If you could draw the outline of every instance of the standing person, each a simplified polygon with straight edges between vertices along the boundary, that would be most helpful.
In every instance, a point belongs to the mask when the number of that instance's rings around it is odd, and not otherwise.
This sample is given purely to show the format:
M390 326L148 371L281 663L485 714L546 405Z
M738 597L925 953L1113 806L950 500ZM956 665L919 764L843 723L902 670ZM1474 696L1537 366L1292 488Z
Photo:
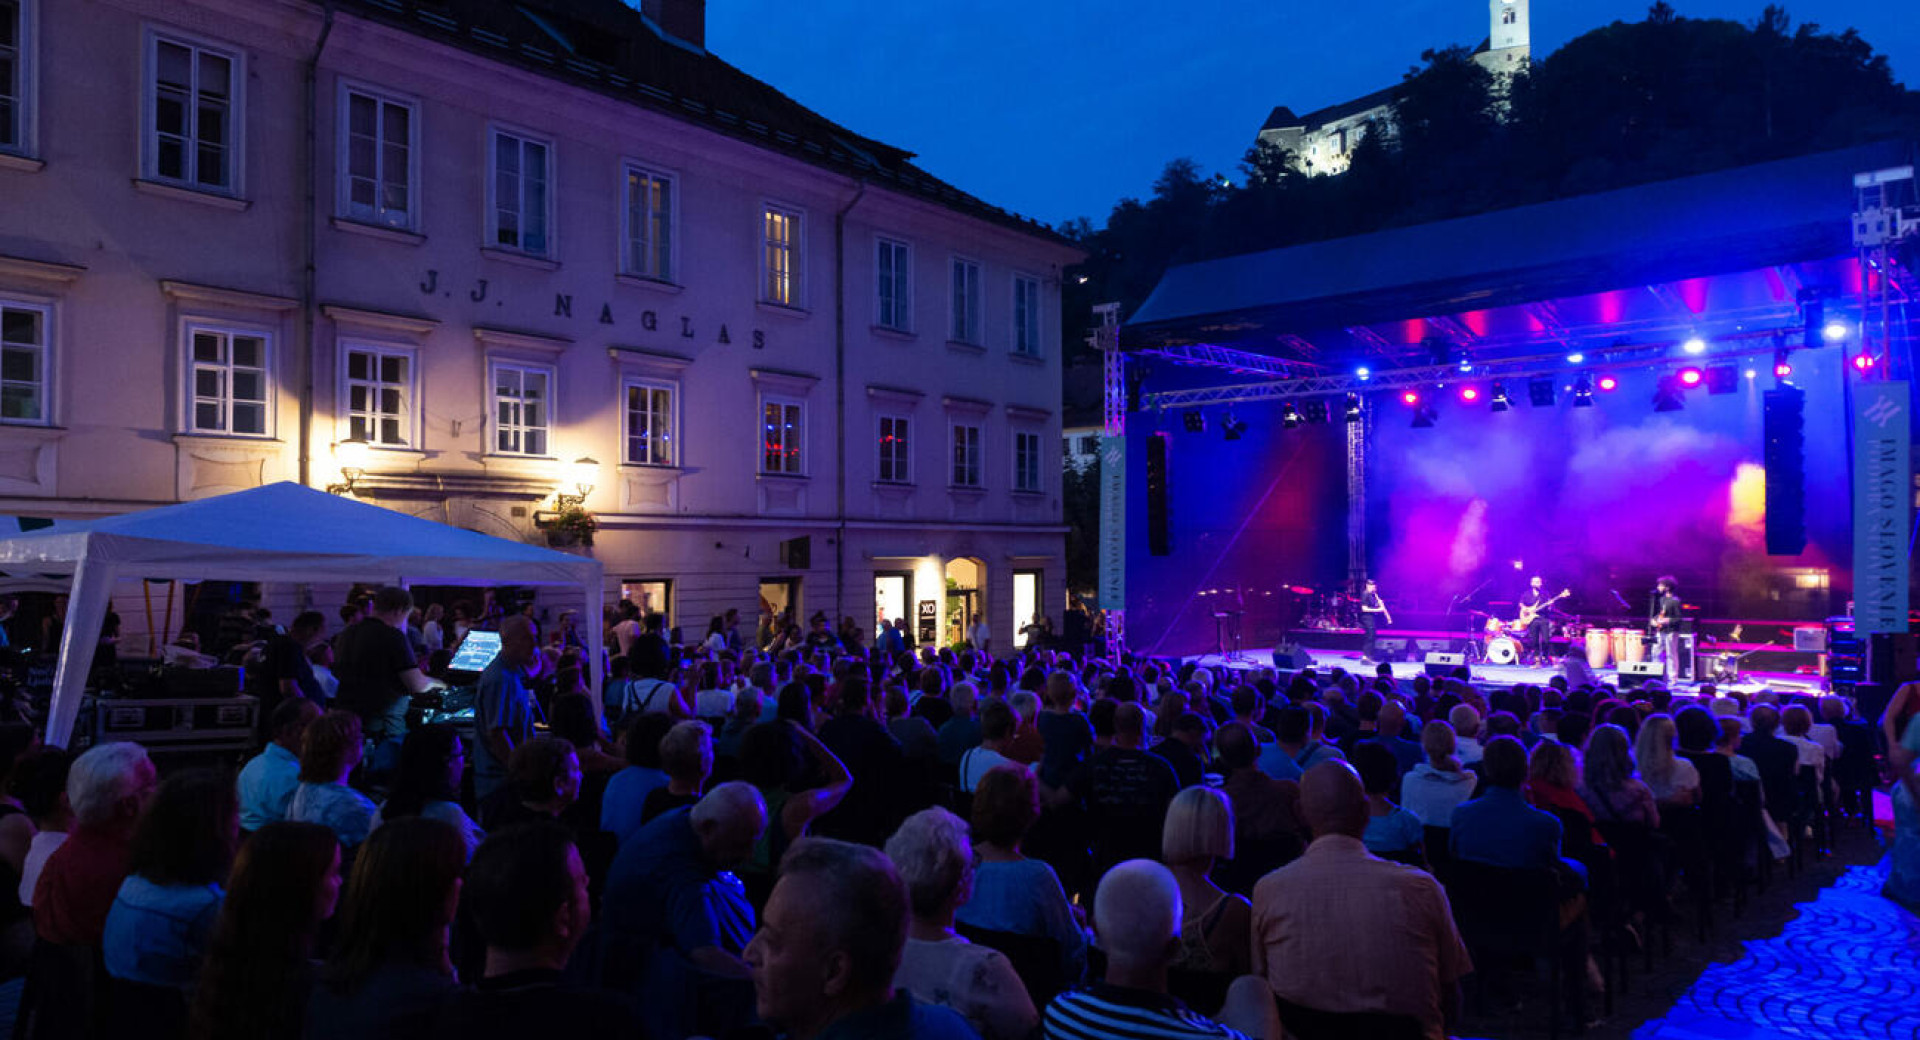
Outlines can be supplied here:
M1551 623L1545 615L1546 609L1559 597L1553 597L1546 593L1542 576L1531 577L1528 590L1520 597L1518 602L1526 622L1525 636L1527 649L1535 665L1549 665L1551 661L1549 647Z
M66 791L73 759L64 748L40 747L25 752L17 759L6 780L6 792L20 804L35 829L22 862L18 898L23 907L32 908L35 887L48 859L65 841L73 825L74 815ZM31 938L31 915L27 932Z
M446 626L441 622L446 613L443 604L436 603L428 606L423 616L421 632L430 653L446 648Z
M1665 667L1666 679L1671 682L1678 678L1677 648L1682 618L1682 604L1677 592L1677 581L1672 575L1663 575L1657 579L1652 620L1661 660Z
M505 618L500 627L501 649L482 674L476 690L475 711L474 783L476 798L485 803L505 781L508 764L515 748L532 738L538 710L530 683L530 671L538 650L532 621L518 614Z
M624 657L630 655L632 648L642 633L638 607L630 600L622 599L617 607L617 619L610 632L613 643L617 646L619 655Z
M1913 913L1920 914L1920 721L1909 720L1905 725L1899 743L1890 748L1889 755L1896 777L1892 800L1895 826L1888 874L1881 893Z
M1159 853L1166 810L1180 786L1176 774L1166 760L1143 749L1145 718L1141 706L1130 702L1121 704L1115 711L1115 731L1112 745L1093 755L1076 792L1085 798L1089 811L1095 878L1113 865L1127 859L1152 859Z
M411 595L403 587L383 586L375 594L370 615L350 625L336 637L334 673L340 684L337 696L341 706L359 715L367 737L376 743L403 738L411 696L444 687L443 683L427 678L418 666L405 629L412 606Z
M238 782L242 832L252 832L285 819L288 806L298 786L300 767L299 752L308 726L322 714L317 702L304 698L295 698L281 702L268 721L272 740L240 772Z
M275 633L266 640L265 668L267 683L264 691L273 702L261 705L262 715L270 715L279 702L292 698L303 698L324 706L325 694L307 655L308 648L324 634L325 615L318 611L309 610L298 614L286 634Z
M69 946L99 946L108 913L128 872L129 848L136 826L157 784L157 772L145 749L132 742L114 742L94 746L73 761L66 791L76 823L68 839L47 860L32 898L36 935L45 942Z
M1369 666L1374 664L1377 651L1377 633L1380 622L1384 617L1387 623L1392 624L1391 615L1378 590L1377 583L1369 578L1365 583L1360 603L1360 623L1363 631L1362 664Z
M316 969L311 960L319 928L334 912L341 886L340 847L327 828L312 824L272 823L257 831L240 849L195 991L189 1021L194 1040L300 1040Z
M343 711L329 711L309 724L303 740L298 787L288 804L286 820L326 825L347 849L358 846L369 834L378 809L363 793L348 786L346 781L365 753L359 716Z
M106 919L101 943L105 969L114 979L178 993L178 1003L167 1003L168 1011L180 1015L175 1025L184 1025L187 993L195 981L224 897L223 887L238 845L238 807L232 783L222 774L208 769L176 774L160 784L129 845L128 873Z
M485 835L460 804L460 788L466 762L464 743L452 725L433 724L410 731L402 746L398 768L389 797L381 807L373 826L375 830L396 820L408 817L425 817L446 823L460 833L467 855L471 856Z

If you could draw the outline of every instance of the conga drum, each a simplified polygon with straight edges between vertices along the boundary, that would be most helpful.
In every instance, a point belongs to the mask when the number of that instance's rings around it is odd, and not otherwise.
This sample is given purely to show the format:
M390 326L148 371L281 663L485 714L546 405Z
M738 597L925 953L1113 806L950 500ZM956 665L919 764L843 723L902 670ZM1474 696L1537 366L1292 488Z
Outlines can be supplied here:
M1616 665L1642 662L1645 658L1645 646L1642 633L1639 629L1612 629L1611 633L1612 649Z
M1610 630L1595 627L1588 629L1585 635L1585 648L1587 664L1594 669L1600 669L1605 667L1611 662L1612 646Z

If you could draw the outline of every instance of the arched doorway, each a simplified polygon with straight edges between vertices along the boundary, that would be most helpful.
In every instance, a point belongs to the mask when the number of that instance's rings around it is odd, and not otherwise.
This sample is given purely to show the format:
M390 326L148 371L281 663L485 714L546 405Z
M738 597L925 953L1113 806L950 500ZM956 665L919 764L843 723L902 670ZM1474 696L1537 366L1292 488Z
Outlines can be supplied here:
M987 616L986 583L986 569L983 561L969 557L957 557L947 562L944 573L946 621L942 639L946 644L956 646L967 644L974 625Z

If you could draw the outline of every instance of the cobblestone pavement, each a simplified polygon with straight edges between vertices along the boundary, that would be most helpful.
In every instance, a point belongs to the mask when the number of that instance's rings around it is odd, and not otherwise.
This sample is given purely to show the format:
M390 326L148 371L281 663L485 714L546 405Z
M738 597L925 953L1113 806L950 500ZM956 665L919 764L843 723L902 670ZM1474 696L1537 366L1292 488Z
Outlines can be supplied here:
M1884 873L1880 843L1857 828L1842 833L1834 858L1809 863L1798 879L1786 880L1783 866L1766 894L1752 897L1740 918L1724 902L1716 908L1715 927L1706 944L1697 942L1690 925L1675 928L1673 953L1656 959L1651 973L1635 958L1627 994L1617 995L1613 1012L1584 1034L1592 1040L1920 1040L1920 919L1877 895ZM1545 1007L1537 997L1502 1014L1468 1015L1459 1035L1497 1040L1529 1040L1546 1036Z

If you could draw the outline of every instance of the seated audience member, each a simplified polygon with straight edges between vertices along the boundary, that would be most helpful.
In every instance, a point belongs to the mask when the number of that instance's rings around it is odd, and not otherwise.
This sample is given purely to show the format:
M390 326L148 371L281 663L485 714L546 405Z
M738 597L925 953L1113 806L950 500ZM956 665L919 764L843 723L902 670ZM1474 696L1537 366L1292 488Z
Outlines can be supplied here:
M1653 714L1643 721L1637 737L1634 757L1640 776L1652 792L1658 804L1664 806L1689 807L1699 803L1701 796L1701 778L1693 763L1676 755L1677 730L1674 720L1665 714Z
M1562 868L1562 824L1557 816L1527 804L1520 790L1528 779L1528 752L1512 738L1496 738L1485 745L1482 766L1485 788L1481 796L1458 807L1453 813L1450 837L1453 858L1507 868L1556 870Z
M891 863L877 848L809 837L795 844L781 861L779 879L768 900L764 921L744 953L750 968L759 1016L797 1040L820 1038L861 1038L865 1040L961 1040L977 1035L962 1017L947 1008L918 1003L909 992L894 985L908 931L909 892Z
M577 756L571 744L557 737L541 736L522 743L515 748L508 766L507 782L488 803L482 805L483 822L489 831L540 819L558 819L577 799L581 782L581 774Z
M957 909L971 898L975 858L966 823L942 808L930 808L910 816L889 840L884 850L906 884L911 910L910 930L893 983L920 1002L948 1007L963 1016L985 1040L1027 1040L1040 1019L1022 982L1005 956L988 947L973 945L957 934L953 925Z
M1045 745L1039 768L1039 777L1044 788L1055 790L1065 789L1071 776L1083 766L1094 749L1094 732L1088 717L1075 708L1080 694L1071 675L1063 670L1048 674L1044 691L1044 706L1035 724Z
M710 727L706 722L690 720L677 723L660 742L660 761L669 783L651 791L643 804L641 816L643 825L670 809L689 807L699 801L713 768L714 753Z
M101 943L105 969L114 979L178 992L183 998L193 984L219 914L227 875L238 845L238 807L234 788L227 774L202 769L174 775L159 785L133 836L129 850L128 873L107 916Z
M1625 729L1615 724L1603 724L1595 728L1589 736L1582 762L1582 782L1579 793L1597 822L1639 824L1652 828L1660 826L1657 802L1650 788L1636 776L1630 749L1630 739Z
M1180 787L1174 769L1163 759L1142 749L1145 729L1144 711L1136 704L1127 703L1116 709L1114 744L1094 755L1084 775L1082 794L1088 805L1095 876L1113 864L1129 858L1151 858L1158 853L1166 808Z
M1038 694L1028 688L1013 692L1006 700L1007 704L1014 709L1017 721L1014 739L1008 753L1010 757L1023 766L1031 766L1040 761L1044 753L1044 740L1038 729L1037 722L1041 704Z
M376 817L374 828L399 818L418 816L439 820L458 830L469 857L484 837L484 832L468 815L458 800L466 760L464 743L451 725L433 724L410 730L404 739L392 791Z
M1825 782L1827 754L1824 748L1809 736L1813 725L1811 711L1804 706L1795 704L1781 712L1780 730L1783 739L1794 746L1798 753L1797 768L1811 768L1820 784Z
M623 841L642 827L641 815L647 796L656 788L665 786L669 779L660 766L660 743L677 721L672 715L661 712L632 717L624 733L623 750L627 766L609 779L603 795L600 824L602 830L614 835L616 841Z
M1471 766L1479 762L1482 754L1482 721L1480 712L1471 704L1461 703L1453 706L1448 713L1447 720L1456 733L1456 754L1463 766Z
M1169 724L1169 736L1152 747L1151 752L1165 760L1173 769L1179 786L1183 788L1203 783L1206 766L1204 755L1209 734L1205 719L1197 712L1189 710L1174 715Z
M1563 851L1583 845L1600 845L1605 843L1595 827L1592 812L1578 793L1579 768L1572 748L1557 741L1542 741L1528 754L1527 781L1522 791L1531 805L1561 818L1563 827ZM1572 832L1570 818L1578 821L1579 833Z
M232 873L194 993L190 1018L190 1034L198 1040L279 1040L303 1036L309 998L315 981L314 953L320 926L333 915L341 887L340 846L330 831L320 825L278 822L265 825L245 840L234 861Z
M517 1040L544 1034L563 1038L641 1036L641 1025L630 1002L616 995L564 985L561 976L592 921L587 872L569 830L555 821L531 821L512 826L487 838L473 856L461 897L486 945L484 974L470 991L455 992L443 1005L430 1035L438 1040Z
M1095 928L1108 963L1103 981L1090 988L1059 994L1045 1009L1043 1031L1047 1040L1204 1040L1245 1040L1246 1036L1279 1037L1272 998L1258 979L1246 977L1234 983L1219 1022L1187 1006L1167 992L1168 974L1179 945L1183 908L1179 885L1167 868L1150 860L1131 860L1115 866L1100 881L1094 901Z
M1246 683L1235 687L1230 696L1233 721L1246 725L1256 742L1262 744L1271 743L1276 739L1274 734L1259 723L1267 708L1267 700L1258 687Z
M1077 982L1085 971L1087 942L1058 876L1047 862L1022 855L1021 843L1040 814L1037 780L1029 771L1010 764L988 772L975 792L970 826L980 862L975 869L971 898L957 910L956 919L970 927L1053 939L1061 952L1063 979Z
M1262 879L1253 896L1253 971L1265 977L1276 995L1290 1003L1332 1013L1372 1012L1417 1017L1430 1040L1442 1040L1457 1006L1457 982L1471 970L1470 959L1456 929L1444 889L1425 871L1371 857L1361 840L1371 814L1360 778L1345 763L1327 763L1309 771L1302 779L1302 808L1315 836L1304 857Z
M1209 877L1217 863L1234 858L1235 821L1229 801L1222 792L1196 785L1182 790L1169 806L1164 830L1161 859L1175 878L1185 912L1180 921L1179 936L1181 947L1171 966L1181 970L1239 976L1248 972L1251 910L1246 898L1224 891Z
M1740 718L1724 717L1717 720L1719 731L1714 752L1728 761L1730 774L1734 781L1760 783L1762 779L1757 763L1738 751L1746 735ZM1761 796L1764 801L1764 785Z
M76 823L67 840L48 857L35 890L32 904L36 934L42 941L62 946L99 947L107 916L128 873L129 851L137 823L157 785L157 773L144 748L130 741L97 744L73 760L66 789Z
M939 759L943 765L957 766L962 756L968 749L978 746L983 738L981 723L977 715L977 686L970 680L963 680L954 684L947 694L953 714L939 729L937 734Z
M1779 711L1773 705L1761 703L1754 706L1748 717L1751 732L1740 742L1739 753L1752 760L1758 769L1767 806L1777 821L1790 813L1796 801L1793 777L1799 765L1799 749L1779 735Z
M25 752L16 760L6 779L6 791L19 805L35 829L21 861L18 899L23 909L32 907L35 887L49 858L65 841L73 825L74 815L66 791L73 759L64 748L40 747ZM28 913L26 938L31 943L31 917Z
M1370 818L1362 839L1368 850L1376 855L1401 861L1424 864L1424 829L1421 821L1410 812L1393 801L1391 794L1397 779L1397 764L1390 750L1375 741L1356 742L1348 760L1360 777L1368 797Z
M1819 719L1810 726L1807 736L1822 747L1829 761L1837 760L1841 755L1843 746L1839 730L1849 724L1850 707L1846 697L1830 694L1819 697L1817 704Z
M467 860L461 835L446 823L423 817L404 817L390 821L372 833L355 858L341 901L331 957L321 970L307 1009L305 1040L416 1040L430 1026L444 1001L459 988L450 956L450 931L461 889L461 875Z
M982 776L992 769L1006 765L1021 766L1010 754L1018 725L1017 713L1003 700L991 700L981 709L979 726L982 742L962 753L958 766L958 790L972 794Z
M328 827L346 849L357 847L370 833L378 808L366 796L346 784L363 753L361 718L350 711L332 710L310 723L303 737L299 783L287 809L288 821L317 823Z
M1466 769L1457 755L1458 741L1450 724L1436 720L1426 724L1421 733L1421 746L1427 757L1404 776L1401 783L1400 802L1423 826L1446 827L1450 825L1452 810L1472 797L1478 778Z
M322 713L315 701L297 697L281 701L269 720L270 739L261 752L244 766L239 775L240 825L243 832L252 832L270 823L285 820L288 805L298 785L300 768L299 751L307 726Z
M1229 799L1235 823L1235 858L1232 870L1236 890L1249 891L1253 882L1267 871L1295 858L1306 845L1307 833L1299 811L1299 788L1296 780L1277 780L1256 767L1260 749L1244 724L1235 722L1222 726L1214 738L1219 762L1225 776L1221 789Z
M609 943L608 983L639 995L657 1035L682 1036L695 1032L717 1035L741 1023L738 1002L748 975L741 954L753 931L755 917L740 882L730 871L748 862L766 825L766 805L757 790L745 781L720 784L690 808L672 810L654 819L622 845L610 868L604 903Z
M1428 757L1421 743L1406 739L1405 732L1407 719L1404 707L1397 700L1386 700L1379 710L1376 722L1376 731L1370 739L1384 746L1393 754L1399 772L1405 774Z

